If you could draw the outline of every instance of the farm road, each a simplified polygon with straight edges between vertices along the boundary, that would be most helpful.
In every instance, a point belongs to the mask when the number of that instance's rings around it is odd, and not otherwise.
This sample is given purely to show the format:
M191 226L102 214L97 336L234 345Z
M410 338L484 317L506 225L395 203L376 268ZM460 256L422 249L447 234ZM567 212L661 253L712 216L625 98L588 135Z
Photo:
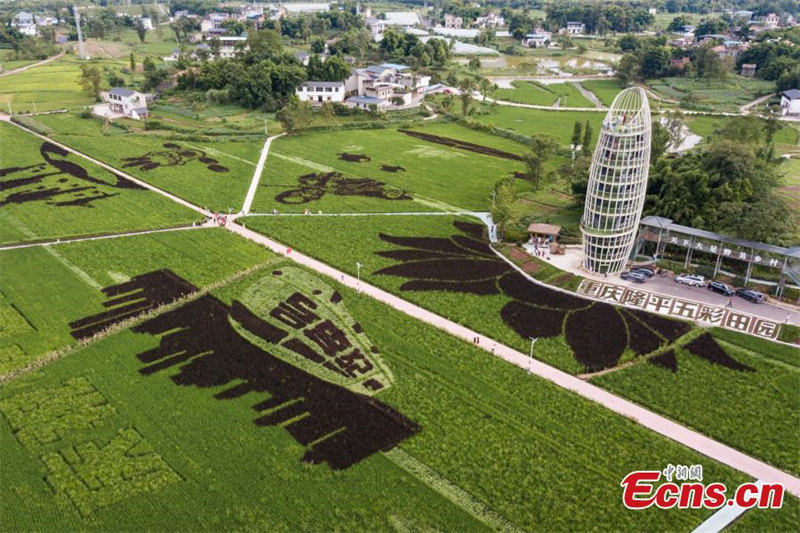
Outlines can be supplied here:
M402 312L468 342L476 338L480 339L479 347L509 362L557 385L605 407L612 411L702 454L759 480L770 483L781 483L790 494L800 497L800 479L692 430L585 381L557 369L491 339L344 273L310 257L294 251L275 241L231 221L226 227L236 234L263 245L275 252L313 270L336 280Z
M241 210L240 213L244 214L248 214L252 205L265 164L272 141L277 138L286 134L281 132L281 134L269 137L265 140L252 180Z
M13 75L27 70L33 68L44 65L57 60L65 55L65 51L62 51L56 55L38 62L25 66L14 69L1 73L0 72L0 77L4 77Z
M242 226L229 218L225 228L234 233L268 248L280 256L284 256L319 273L334 279L387 305L414 318L422 321L465 341L471 342L475 338L481 339L481 348L560 387L579 395L710 458L764 482L782 484L789 493L800 498L800 479L668 419L598 387L532 358L522 353L371 285L365 283L326 264L299 253L290 251L286 246ZM176 196L130 176L135 182L207 216L212 214ZM60 145L65 149L115 172L120 171L66 146ZM38 133L31 132L41 138L53 142ZM10 121L9 117L0 116L0 120ZM27 132L31 130L14 124Z

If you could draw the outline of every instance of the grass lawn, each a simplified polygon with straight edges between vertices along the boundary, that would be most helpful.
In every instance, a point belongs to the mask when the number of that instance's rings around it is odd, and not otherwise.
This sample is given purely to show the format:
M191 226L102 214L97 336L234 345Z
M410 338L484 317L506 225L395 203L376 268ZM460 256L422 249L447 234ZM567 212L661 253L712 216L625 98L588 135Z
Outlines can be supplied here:
M389 453L374 453L346 468L334 472L327 464L305 465L301 458L321 445L290 436L301 419L284 417L286 424L256 425L253 405L270 398L273 407L310 391L288 385L277 399L266 394L277 380L260 381L267 389L219 401L215 396L238 383L236 358L222 345L209 352L190 352L191 362L144 375L137 354L158 348L159 338L145 333L121 332L0 389L1 437L5 460L0 516L10 529L185 530L393 530L397 528L478 531L490 529L478 517L498 528L538 529L543 523L554 529L649 530L692 530L713 511L626 511L619 502L619 481L632 470L661 468L666 464L703 464L705 477L733 487L747 478L479 350L341 287L335 287L343 297L342 304L378 350L394 384L374 397L422 428ZM242 298L257 276L218 291L217 306ZM763 514L773 528L786 521L785 510ZM322 422L304 397L296 410ZM260 352L255 369L278 356ZM188 318L198 315L189 305L173 316ZM208 327L229 328L225 315ZM177 349L193 338L173 335ZM338 427L335 419L322 425L326 433ZM200 376L211 376L213 382L191 385ZM265 297L258 301L267 308L275 303ZM79 387L83 394L63 394ZM208 370L194 373L197 364ZM797 506L791 499L787 511Z
M14 148L0 152L0 169L3 169L0 219L3 223L0 232L0 243L62 238L73 236L161 228L190 223L199 218L196 213L165 198L158 194L138 187L127 180L121 181L111 173L75 155L62 155L58 150L41 152L43 140L10 124L0 123L0 145ZM88 178L81 175L85 170Z
M240 210L251 181L263 142L207 141L182 141L160 136L130 133L115 127L110 128L106 131L99 120L83 119L71 114L37 116L38 121L55 130L55 139L196 204L216 211ZM205 163L200 158L209 158L217 161ZM187 151L182 155L176 153L182 150ZM159 165L154 168L150 163Z
M81 107L94 103L94 99L85 94L78 82L82 61L72 55L67 55L56 61L42 66L36 67L15 75L3 78L0 84L0 105L5 113L9 110L9 105L13 113L19 113ZM112 65L119 67L122 63L115 64L107 60L98 61L100 67Z
M797 386L800 381L800 361L794 353L793 363L789 363L782 352L786 351L783 346L757 339L747 339L747 348L723 343L726 352L740 362L754 368L753 372L742 372L711 363L682 350L677 351L677 372L641 361L630 367L595 378L594 383L666 415L703 433L796 475L800 472L796 459L800 453L800 397ZM724 332L718 338L739 340L743 336Z
M473 118L479 122L530 136L538 134L544 134L552 136L562 145L568 147L570 143L575 121L579 121L583 124L588 120L592 125L594 134L593 143L595 142L605 114L600 112L546 111L496 105L490 114L476 114Z
M583 87L593 92L604 106L611 106L616 95L623 90L616 80L587 80L580 83Z
M313 211L321 210L325 212L440 210L448 205L460 209L484 211L488 208L488 198L494 184L500 179L524 168L521 162L473 152L409 136L394 129L377 129L316 133L284 137L273 142L253 211L268 212L277 207L280 211L301 212L307 207ZM371 192L364 192L354 184L336 186L329 182L322 197L307 203L289 205L276 202L277 193L298 189L297 177L311 173L321 174L338 171L346 178L369 178L387 185L377 197ZM526 146L457 125L435 124L414 129L433 135L444 136L518 154L524 153ZM403 190L419 201L419 206L408 200L386 200L381 197L402 195ZM342 160L343 154L366 156L371 160L358 162ZM383 167L402 167L394 172L385 171Z
M0 277L0 306L3 310L4 327L0 332L0 374L24 366L43 353L75 342L70 333L69 323L92 313L105 298L99 288L116 284L135 276L163 268L171 270L200 288L270 258L271 254L253 243L240 239L221 229L198 229L95 241L87 241L48 247L37 247L0 252L3 273Z
M593 103L586 99L572 83L561 83L546 85L540 84L533 81L516 81L511 83L515 89L499 89L493 94L493 98L500 100L506 100L528 104L549 106L558 104L563 107L595 107Z
M701 136L706 140L713 135L714 131L723 125L730 118L715 116L685 116L684 120L691 131ZM800 138L800 132L790 124L782 126L775 134L774 141L779 149L783 144L787 147L796 146Z

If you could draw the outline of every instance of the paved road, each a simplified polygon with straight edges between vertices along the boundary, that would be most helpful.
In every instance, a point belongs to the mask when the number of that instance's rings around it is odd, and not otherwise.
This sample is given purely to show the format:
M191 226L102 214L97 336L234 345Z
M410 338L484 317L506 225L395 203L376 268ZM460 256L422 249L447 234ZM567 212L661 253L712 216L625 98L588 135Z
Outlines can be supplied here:
M25 66L14 69L0 73L0 77L4 77L13 75L27 70L33 68L47 64L56 60L64 56L65 52L61 51L59 54L38 62Z
M260 157L256 166L252 180L241 211L242 214L248 214L252 205L258 186L269 151L272 141L286 133L282 133L271 137L267 138L262 149Z
M705 436L585 381L557 369L442 317L300 253L290 250L284 245L230 221L226 227L235 233L265 246L273 251L315 271L334 279L414 318L433 326L465 341L470 342L476 337L480 337L479 347L521 368L603 406L656 432L715 460L765 482L780 483L793 495L800 497L800 479Z
M733 309L746 312L754 315L784 323L789 312L789 322L796 325L800 325L800 312L790 310L766 303L756 304L735 296L731 298L710 291L705 287L694 287L676 283L672 277L663 278L659 276L655 277L643 284L624 281L619 278L609 279L610 282L663 294L670 295L720 306L724 306L731 300Z

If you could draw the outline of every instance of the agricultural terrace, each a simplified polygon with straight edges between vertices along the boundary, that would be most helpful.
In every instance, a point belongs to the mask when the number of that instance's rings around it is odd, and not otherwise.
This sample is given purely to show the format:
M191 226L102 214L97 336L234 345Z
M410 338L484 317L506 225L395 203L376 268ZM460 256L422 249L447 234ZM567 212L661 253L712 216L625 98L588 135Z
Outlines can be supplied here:
M36 247L2 251L3 274L0 278L0 306L4 325L0 335L0 375L24 366L38 356L73 343L77 340L71 335L70 323L91 314L107 297L100 291L104 287L125 282L139 275L167 268L200 289L218 282L242 270L264 263L271 255L256 245L237 238L222 229L194 229L94 241L85 241L46 247Z
M476 113L473 119L481 123L499 128L513 131L527 136L531 136L539 134L552 136L560 144L565 147L569 147L575 121L585 123L588 119L596 136L602 124L604 114L600 112L550 111L498 105L494 105L485 113Z
M712 511L623 511L619 505L619 480L630 471L670 462L703 465L704 475L733 487L747 478L462 342L289 263L279 262L179 307L158 313L6 385L0 392L1 434L5 463L1 518L10 529L35 528L46 531L95 527L99 529L226 529L301 530L426 528L466 530L535 529L543 522L556 529L693 529ZM775 530L790 527L798 502L790 497L781 511L750 511ZM318 337L322 325L339 335L332 345ZM165 284L184 288L187 282L175 274ZM88 313L110 313L97 299ZM355 359L340 349L344 345L370 348L353 352ZM139 276L132 284L146 290L149 277ZM264 479L281 480L265 494ZM289 320L308 335L287 326ZM356 393L367 385L371 394Z
M93 104L95 99L83 92L78 80L80 73L81 59L67 55L53 62L33 68L18 74L2 78L0 82L0 107L5 112L24 113L49 111L59 109L71 109ZM101 60L97 62L100 67L108 66L120 68L126 64L125 62L116 62L112 60Z
M498 180L524 170L524 165L520 160L527 147L519 143L454 124L431 124L410 129L394 128L314 133L279 138L272 143L266 167L253 208L253 212L270 212L276 208L282 212L301 212L305 210L329 212L393 212L452 209L486 211L490 193ZM529 189L528 185L521 182L520 187Z
M799 369L756 351L739 349L724 336L718 341L692 325L656 315L596 304L532 284L497 258L481 240L482 227L465 218L437 216L377 217L255 217L246 219L249 226L355 276L358 261L362 279L525 353L530 347L529 337L537 337L534 357L573 374L597 374L597 383L675 418L716 438L785 469L795 468L792 459L798 452L797 404L792 385L797 381ZM576 282L570 274L554 275L540 261L522 265L533 276L548 279L548 283L574 289ZM716 408L706 407L709 397L729 397ZM687 393L696 396L692 409L682 405ZM349 242L347 248L330 245L337 242ZM742 409L743 404L761 408ZM746 338L733 333L733 339ZM767 408L771 416L762 415Z
M497 99L535 105L567 107L595 107L595 104L585 97L574 83L541 84L534 81L512 81L513 89L499 89L493 93L492 97Z
M196 141L184 135L141 135L133 133L120 126L105 127L99 119L83 118L70 114L36 116L36 121L52 131L53 138L95 158L198 205L216 211L238 210L249 186L259 155L264 140L228 141Z
M613 79L597 79L595 80L585 80L580 83L584 88L592 92L604 106L610 107L615 97L622 89L618 81Z
M648 80L648 87L657 94L668 100L676 100L686 109L729 112L736 113L742 105L746 104L761 96L774 93L776 88L773 82L756 78L746 78L735 74L729 76L723 83L688 77L673 77Z
M0 146L4 147L0 156L0 181L2 188L0 195L0 219L3 223L0 232L0 244L45 239L65 238L72 236L160 228L190 224L198 218L196 213L138 185L117 174L106 170L10 124L0 122Z

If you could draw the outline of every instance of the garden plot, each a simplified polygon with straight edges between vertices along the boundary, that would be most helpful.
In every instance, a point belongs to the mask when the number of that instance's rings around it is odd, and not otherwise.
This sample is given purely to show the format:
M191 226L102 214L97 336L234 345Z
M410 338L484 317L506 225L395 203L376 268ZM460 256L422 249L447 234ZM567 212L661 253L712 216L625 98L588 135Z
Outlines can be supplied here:
M269 259L271 255L256 245L240 239L221 229L198 229L185 231L128 237L4 251L0 252L4 272L0 280L0 314L3 318L3 327L0 331L0 375L21 367L48 351L74 343L76 339L87 337L110 325L108 321L98 320L75 324L108 297L100 291L104 287L127 282L143 274L168 268L190 282L192 286L202 288ZM164 276L151 276L134 301L127 301L126 316L129 318L192 291L164 292Z
M291 205L281 201L284 193L296 202L295 212L303 209L343 212L351 209L388 212L430 210L438 202L456 209L485 211L488 206L488 196L496 181L524 169L523 163L495 154L479 153L474 149L478 145L493 152L523 153L526 147L503 139L494 144L505 149L485 144L486 135L458 126L449 126L450 133L446 139L460 141L460 147L443 144L440 139L422 139L394 129L384 129L315 133L280 138L274 141L253 209L256 213ZM436 137L444 137L445 127L437 124ZM410 198L416 199L423 207L415 206ZM282 191L275 187L276 183L285 187ZM412 131L427 132L426 127ZM278 174L272 174L273 162Z
M4 148L0 158L0 182L2 189L0 196L0 218L3 222L0 238L2 243L61 238L74 236L161 228L189 224L198 218L194 212L136 184L118 174L108 171L12 125L0 122L0 143Z
M55 139L156 186L198 205L216 211L226 212L229 208L236 211L240 208L248 189L263 142L257 142L207 141L199 142L142 134L128 133L118 127L104 133L102 124L96 119L82 119L72 115L37 116L38 121L55 130Z
M710 510L624 512L619 503L619 480L632 470L661 467L665 457L678 464L703 464L705 477L736 486L746 478L435 329L283 262L112 336L17 380L0 390L0 438L8 463L0 507L2 522L16 529L32 524L41 530L82 529L202 529L210 524L226 529L393 529L397 527L469 530L534 529L543 522L555 528L645 529L664 528L690 530L711 514ZM300 339L328 363L348 352L353 345L378 347L368 358L392 384L368 396L350 388L362 380L337 382L324 365L293 365L277 345ZM351 402L369 431L358 424L342 426L341 401ZM791 499L783 511L763 512L767 524L777 528L797 507ZM329 320L341 332L331 344L310 333ZM332 356L327 353L347 341L352 346ZM404 428L399 434L376 429L382 427ZM90 313L104 310L100 302Z

